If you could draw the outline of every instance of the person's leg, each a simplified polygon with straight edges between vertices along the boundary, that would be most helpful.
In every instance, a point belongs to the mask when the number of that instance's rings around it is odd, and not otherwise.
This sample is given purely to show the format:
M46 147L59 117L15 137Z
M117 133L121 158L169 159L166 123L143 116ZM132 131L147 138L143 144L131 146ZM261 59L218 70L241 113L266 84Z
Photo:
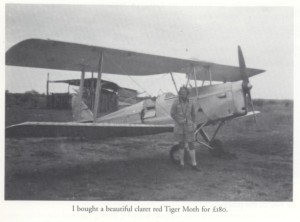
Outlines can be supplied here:
M193 142L189 142L189 152L192 164L192 168L197 171L201 171L200 168L198 168L196 160L196 154L194 144Z
M184 166L184 146L185 146L184 142L179 142L180 149L179 150L180 165L183 166Z
M191 160L192 166L196 166L197 164L196 160L196 156L194 144L193 142L189 142L188 144L189 148L189 152Z

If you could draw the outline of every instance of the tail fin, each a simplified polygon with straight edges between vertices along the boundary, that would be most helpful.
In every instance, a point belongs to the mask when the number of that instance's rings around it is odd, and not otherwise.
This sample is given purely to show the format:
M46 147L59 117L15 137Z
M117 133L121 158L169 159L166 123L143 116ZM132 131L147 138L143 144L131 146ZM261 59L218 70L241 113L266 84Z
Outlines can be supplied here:
M92 112L86 104L82 101L80 101L78 94L73 94L72 99L72 105L73 117L76 122L92 122L93 120L93 114Z

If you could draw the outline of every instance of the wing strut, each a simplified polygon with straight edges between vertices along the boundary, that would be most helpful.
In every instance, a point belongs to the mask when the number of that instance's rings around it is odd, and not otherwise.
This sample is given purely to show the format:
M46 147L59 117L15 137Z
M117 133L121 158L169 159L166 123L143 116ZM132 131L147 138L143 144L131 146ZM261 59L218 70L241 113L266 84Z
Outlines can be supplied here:
M79 107L81 107L83 95L84 88L85 72L85 68L83 65L81 72L81 77L80 81L79 90L78 100L75 102L79 103L76 105ZM74 114L75 120L80 120L81 118L81 109L78 109Z
M94 104L95 104L94 108L94 112L93 114L94 118L94 122L96 122L97 118L97 116L99 108L99 102L101 94L101 80L102 76L103 62L103 51L101 51L99 62L98 69L98 75L96 89L95 93L96 93L95 97L95 101Z
M178 95L178 89L175 81L173 75L171 71L170 73L171 77L177 93Z
M84 87L85 73L85 69L83 66L81 73L80 87L79 90L79 102L81 103L83 95Z
M196 93L197 99L199 95L198 91L197 80L196 76L195 67L193 67L194 81L195 83Z
M210 85L212 85L212 74L210 66L208 67L210 78Z

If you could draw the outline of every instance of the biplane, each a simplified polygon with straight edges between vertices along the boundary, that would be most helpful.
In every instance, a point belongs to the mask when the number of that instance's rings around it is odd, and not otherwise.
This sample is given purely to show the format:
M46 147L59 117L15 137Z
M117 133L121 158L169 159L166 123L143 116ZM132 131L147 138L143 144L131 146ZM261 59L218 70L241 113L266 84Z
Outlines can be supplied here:
M238 54L239 66L232 66L219 64L191 59L191 60L110 48L50 40L34 39L29 39L18 43L10 48L6 53L6 65L72 71L77 71L81 72L79 91L72 103L74 122L26 122L6 127L6 137L80 137L96 139L111 137L147 135L173 131L173 121L170 115L171 105L178 96L171 93L165 93L157 97L155 101L151 100L142 101L98 118L99 100L101 92L102 73L135 76L143 76L169 73L177 90L173 75L186 75L187 79L186 85L190 87L190 99L194 104L196 115L195 141L207 147L213 155L222 152L221 143L216 137L219 130L225 122L238 117L252 115L256 119L255 114L258 112L254 110L250 92L252 87L248 78L266 71L260 69L246 68L244 57L240 46L238 46ZM94 98L94 106L91 110L86 106L82 98L86 72L98 73L97 81ZM179 146L175 145L170 150L171 159L175 161ZM204 128L212 124L215 128L213 135L208 135ZM201 85L197 85L198 80L202 81Z

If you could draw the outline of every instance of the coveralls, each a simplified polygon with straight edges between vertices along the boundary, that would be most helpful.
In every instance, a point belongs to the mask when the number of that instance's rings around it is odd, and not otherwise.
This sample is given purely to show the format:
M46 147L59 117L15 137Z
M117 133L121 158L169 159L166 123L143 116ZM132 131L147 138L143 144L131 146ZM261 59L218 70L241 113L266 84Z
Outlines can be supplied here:
M180 156L180 165L184 167L184 148L189 148L188 150L191 158L192 166L196 169L198 170L196 160L196 156L193 141L194 143L194 133L195 111L193 103L187 98L185 101L179 98L177 99L176 99L172 105L171 110L171 115L175 122L174 133L175 139L179 142L180 148L179 152Z
M175 139L179 142L183 142L184 144L188 142L193 142L194 140L194 131L195 113L194 106L192 102L187 99L185 101L178 99L176 99L172 105L171 111L171 115L172 117L175 121L174 133Z

